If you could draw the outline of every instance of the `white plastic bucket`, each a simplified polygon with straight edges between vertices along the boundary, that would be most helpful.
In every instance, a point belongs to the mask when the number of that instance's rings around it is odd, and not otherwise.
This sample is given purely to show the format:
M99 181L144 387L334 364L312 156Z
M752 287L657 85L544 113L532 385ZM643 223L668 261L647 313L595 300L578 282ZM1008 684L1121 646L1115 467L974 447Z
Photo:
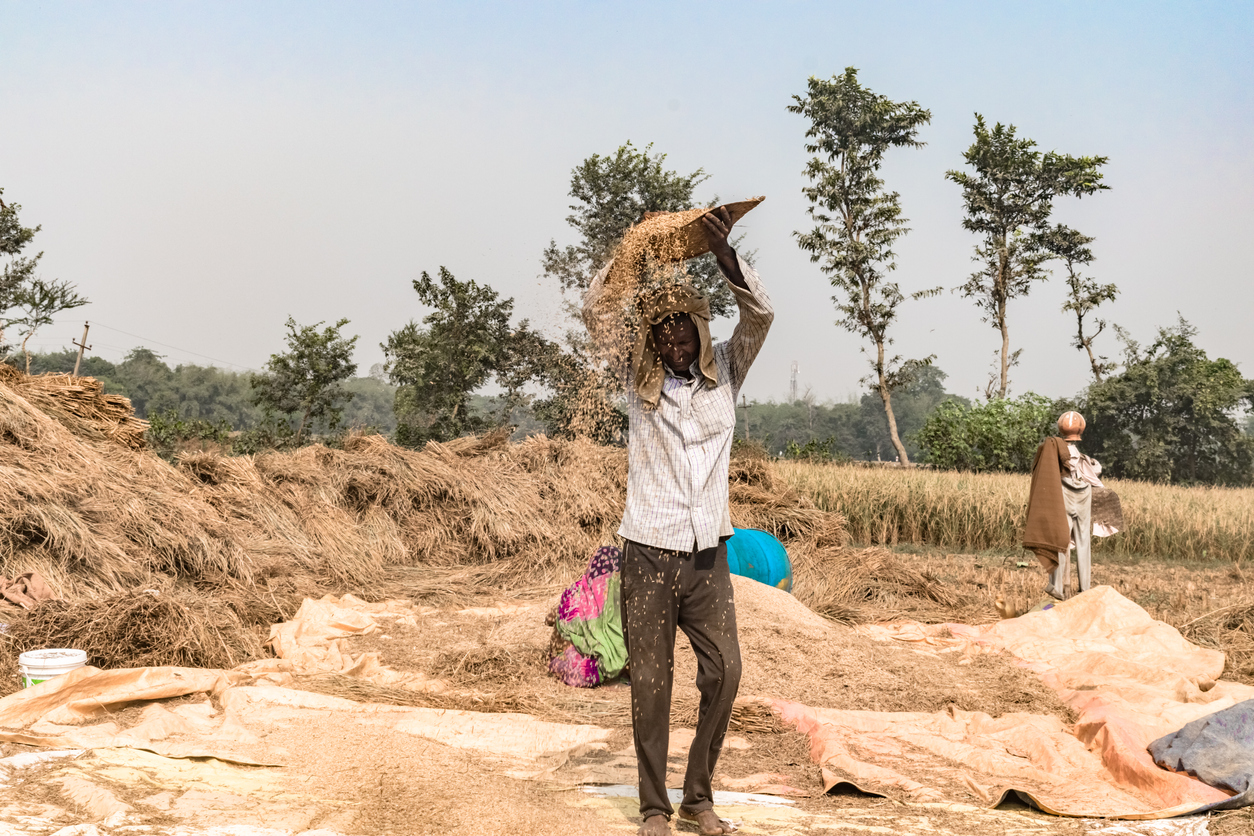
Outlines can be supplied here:
M87 655L85 651L73 649L44 649L24 652L19 657L19 672L22 679L22 687L27 688L44 681L82 667L86 664Z

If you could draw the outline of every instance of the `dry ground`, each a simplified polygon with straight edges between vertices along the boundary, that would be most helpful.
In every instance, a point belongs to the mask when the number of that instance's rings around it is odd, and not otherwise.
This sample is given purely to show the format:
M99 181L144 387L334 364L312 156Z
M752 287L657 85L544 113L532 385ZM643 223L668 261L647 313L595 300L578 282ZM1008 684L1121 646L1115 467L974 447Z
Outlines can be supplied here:
M353 651L374 650L390 666L442 676L454 686L444 695L425 695L371 687L337 677L309 678L300 686L366 700L526 713L557 721L594 723L614 730L607 751L584 752L543 782L503 777L500 766L462 750L320 721L275 727L268 742L296 753L290 776L294 791L316 786L320 796L342 806L336 813L312 815L304 826L321 826L355 834L632 833L632 802L594 803L570 787L587 770L602 770L616 782L632 782L627 688L615 686L587 691L566 688L545 676L541 667L550 632L542 620L558 589L549 587L507 600L481 592L469 598L441 593L442 602L419 617L416 625L388 624L384 632L348 640ZM742 694L771 694L831 707L882 710L940 710L948 705L995 714L1018 709L1067 715L1067 709L1031 676L995 657L978 657L970 665L870 642L847 626L823 620L799 605L784 607L749 582L738 582L738 610L746 665ZM803 793L789 817L747 822L745 833L808 833L833 820L861 831L954 834L1091 834L1099 823L1046 816L1013 803L1000 811L922 808L858 794L823 794L819 770L809 759L807 741L749 705L741 706L715 784L768 772ZM1156 614L1182 619L1207 605L1220 606L1243 593L1242 580L1223 570L1098 565L1095 580L1111 584ZM1000 591L1009 601L1033 603L1042 572L993 556L926 552L899 556L918 563L964 599L986 601L985 618L995 618L991 600ZM671 722L680 741L695 719L695 663L682 636L677 649L676 706ZM51 767L10 790L11 803L65 805ZM1212 818L1210 832L1219 836L1250 833L1254 815L1241 811ZM681 747L672 756L672 784L678 785L685 755ZM124 728L139 719L134 708L113 717ZM146 811L151 825L173 820L155 807Z

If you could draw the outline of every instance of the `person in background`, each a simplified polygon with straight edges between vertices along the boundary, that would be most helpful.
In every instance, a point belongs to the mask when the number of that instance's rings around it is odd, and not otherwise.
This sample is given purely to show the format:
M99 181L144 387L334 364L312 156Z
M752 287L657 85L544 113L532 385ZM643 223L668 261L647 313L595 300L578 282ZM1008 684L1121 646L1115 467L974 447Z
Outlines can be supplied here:
M1100 463L1079 451L1075 443L1081 441L1086 422L1078 412L1068 411L1058 418L1059 436L1045 439L1037 450L1032 467L1032 478L1023 546L1033 551L1049 574L1045 592L1055 599L1064 600L1067 596L1070 572L1070 552L1073 546L1076 554L1078 588L1082 593L1091 587L1092 488L1102 488Z
M741 664L732 587L725 542L733 534L728 503L730 453L735 425L735 399L774 319L770 301L755 271L727 242L732 221L725 209L702 216L708 243L739 307L739 320L730 339L714 347L709 336L709 302L689 285L669 286L645 301L626 382L629 425L627 499L619 534L624 540L622 563L623 620L630 674L634 745L637 755L642 836L671 834L666 778L676 629L684 630L697 656L700 707L678 814L708 836L734 832L735 827L713 811L712 774L721 751L739 685ZM609 264L595 278L584 301L585 320L593 316L610 268Z

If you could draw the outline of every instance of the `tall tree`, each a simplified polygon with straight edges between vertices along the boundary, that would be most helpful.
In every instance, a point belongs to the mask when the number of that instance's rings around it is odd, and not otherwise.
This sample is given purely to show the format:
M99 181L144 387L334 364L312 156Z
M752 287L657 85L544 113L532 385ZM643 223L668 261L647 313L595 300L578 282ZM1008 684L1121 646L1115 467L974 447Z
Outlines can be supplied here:
M340 331L350 320L342 319L320 330L321 322L308 326L299 326L290 316L286 323L288 352L272 355L266 364L266 373L252 375L253 401L264 409L292 415L300 412L301 416L294 443L299 443L311 419L325 418L332 431L338 426L342 411L342 404L352 399L353 393L344 389L342 384L354 375L357 367L351 358L358 337L345 338Z
M88 300L77 293L76 286L67 281L47 281L40 278L31 278L16 290L12 297L12 305L20 311L18 315L6 316L2 320L5 328L16 325L23 327L22 352L25 357L25 371L30 374L31 356L28 347L29 340L41 326L52 325L58 313L88 304Z
M864 379L875 386L881 400L891 441L902 464L910 461L899 434L892 404L892 392L909 383L934 357L910 360L888 355L889 331L904 297L897 282L888 280L896 265L893 243L908 231L897 192L888 191L879 173L885 153L893 147L919 148L924 144L916 138L919 127L930 122L931 113L914 102L895 102L860 85L854 67L848 67L843 75L827 80L810 77L806 97L796 96L788 109L809 119L806 151L815 155L805 169L811 184L802 190L812 204L807 211L816 223L808 233L794 232L799 244L820 267L840 294L833 299L842 317L837 324L874 344L875 354L871 364L873 374ZM936 293L938 289L912 294L916 298Z
M14 325L25 327L22 348L26 361L26 372L30 372L31 356L27 350L28 341L38 328L52 323L57 313L87 304L88 300L78 295L75 285L67 281L48 281L35 277L35 271L43 254L23 255L24 250L41 227L22 227L19 216L21 205L7 204L0 198L0 256L3 260L3 268L0 272L0 348L6 348L3 344L5 330ZM9 314L16 307L21 313Z
M982 237L972 258L981 267L958 289L984 313L983 320L1001 331L1000 373L989 393L1004 399L1009 391L1009 371L1018 358L1018 351L1011 352L1007 315L1008 301L1029 294L1033 282L1048 278L1043 266L1051 256L1044 241L1055 198L1066 195L1081 197L1107 188L1098 169L1108 161L1100 156L1079 157L1035 151L1035 141L1016 137L1016 127L997 124L990 131L981 115L976 113L975 140L963 156L973 172L950 170L945 177L961 186L966 212L963 227Z
M1044 235L1044 246L1051 255L1062 262L1067 273L1068 296L1062 307L1063 312L1072 312L1076 317L1076 335L1072 344L1078 350L1086 351L1096 381L1101 382L1104 376L1114 369L1115 364L1108 362L1105 356L1095 355L1092 342L1105 329L1107 322L1102 319L1095 319L1095 329L1086 334L1086 319L1097 307L1116 298L1119 291L1114 283L1101 284L1080 272L1080 268L1091 264L1095 258L1089 246L1095 239L1059 223Z
M33 278L35 269L43 254L39 253L32 256L22 256L23 252L41 227L26 228L22 226L19 216L21 208L20 204L6 203L0 198L0 254L4 259L3 268L0 272L0 313L13 307L14 296L20 288ZM4 188L0 188L1 196Z
M422 304L435 309L419 323L411 322L391 334L383 345L389 379L398 387L395 404L398 443L413 447L429 440L443 440L484 429L485 420L468 409L469 396L493 375L510 347L513 298L502 299L494 289L471 280L461 282L443 266L434 280L426 271L412 284Z
M543 276L559 279L562 289L582 292L595 274L608 260L627 229L641 220L645 212L657 211L670 212L690 209L698 205L693 195L695 188L709 178L701 167L687 175L665 168L666 154L652 152L652 143L639 150L629 141L610 155L593 154L573 169L569 196L575 199L566 221L580 236L579 243L560 248L553 239L542 255ZM713 256L707 255L688 261L689 280L709 298L713 316L727 316L734 310L734 300L722 279Z

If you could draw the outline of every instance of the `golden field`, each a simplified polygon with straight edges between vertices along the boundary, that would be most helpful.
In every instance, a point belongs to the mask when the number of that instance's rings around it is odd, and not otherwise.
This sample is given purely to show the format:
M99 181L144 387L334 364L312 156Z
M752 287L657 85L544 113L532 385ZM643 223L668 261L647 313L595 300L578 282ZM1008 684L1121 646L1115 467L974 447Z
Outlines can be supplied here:
M968 551L1019 549L1029 487L1027 474L986 474L789 461L771 463L777 477L811 498L823 509L844 514L849 534L856 543L892 545L914 544ZM1121 497L1126 529L1111 538L1095 538L1096 554L1152 557L1159 561L1244 560L1254 555L1254 489L1183 487L1112 479L1105 482Z

